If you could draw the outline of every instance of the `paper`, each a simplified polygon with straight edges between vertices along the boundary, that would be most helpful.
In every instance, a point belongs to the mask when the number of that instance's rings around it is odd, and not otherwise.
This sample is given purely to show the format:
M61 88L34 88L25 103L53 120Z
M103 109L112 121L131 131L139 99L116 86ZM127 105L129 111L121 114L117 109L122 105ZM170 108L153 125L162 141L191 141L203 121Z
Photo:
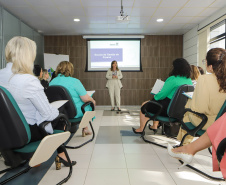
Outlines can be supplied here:
M58 109L59 108L67 102L69 101L67 100L57 100L59 101L55 101L51 103L50 104L54 107Z
M191 99L192 99L193 95L194 92L183 92L182 94L186 96Z
M155 83L153 88L152 89L151 94L155 95L156 94L161 91L162 88L165 82L161 80L157 79Z
M93 91L87 91L87 93L91 98L95 92L95 90L91 90Z

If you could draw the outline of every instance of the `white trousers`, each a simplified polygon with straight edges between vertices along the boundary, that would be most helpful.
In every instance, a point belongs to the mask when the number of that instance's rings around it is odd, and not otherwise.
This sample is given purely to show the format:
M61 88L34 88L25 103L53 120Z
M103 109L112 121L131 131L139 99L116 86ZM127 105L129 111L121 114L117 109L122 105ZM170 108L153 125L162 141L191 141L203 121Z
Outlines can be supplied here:
M115 107L115 103L114 98L115 97L117 107L121 108L120 107L120 91L119 84L117 80L111 80L111 81L108 88L109 89L109 93L111 101L111 106L114 107Z

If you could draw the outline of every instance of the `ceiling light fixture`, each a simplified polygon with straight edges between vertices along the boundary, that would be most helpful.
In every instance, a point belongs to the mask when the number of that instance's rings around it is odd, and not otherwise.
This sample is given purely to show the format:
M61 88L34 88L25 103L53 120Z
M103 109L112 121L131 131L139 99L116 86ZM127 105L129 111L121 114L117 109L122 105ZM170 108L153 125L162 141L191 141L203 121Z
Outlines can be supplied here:
M156 20L158 22L163 22L163 19L161 18Z
M79 22L81 20L77 18L74 19L75 22Z

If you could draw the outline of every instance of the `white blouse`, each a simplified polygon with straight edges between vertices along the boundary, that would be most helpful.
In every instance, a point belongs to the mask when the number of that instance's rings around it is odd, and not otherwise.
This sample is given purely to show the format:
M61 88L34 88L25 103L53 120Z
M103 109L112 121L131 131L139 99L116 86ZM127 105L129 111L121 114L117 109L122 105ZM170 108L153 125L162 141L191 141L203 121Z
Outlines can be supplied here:
M13 64L10 62L9 64L8 62L6 68L0 70L0 86L2 86L6 88L12 95L20 108L28 124L32 125L36 124L38 125L44 121L51 121L55 119L59 114L59 111L55 108L50 105L48 100L44 92L44 89L37 77L34 76L29 74L13 74L11 70ZM49 133L53 133L53 129L51 124L48 124L45 129Z

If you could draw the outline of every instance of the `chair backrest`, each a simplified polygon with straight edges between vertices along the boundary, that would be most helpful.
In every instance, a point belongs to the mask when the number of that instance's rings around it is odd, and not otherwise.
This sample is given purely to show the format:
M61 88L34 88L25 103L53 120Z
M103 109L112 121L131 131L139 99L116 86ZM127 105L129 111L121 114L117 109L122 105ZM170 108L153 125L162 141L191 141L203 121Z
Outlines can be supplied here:
M71 96L69 92L65 87L61 86L49 86L45 91L47 97L50 103L55 102L53 101L64 100L68 100L68 102L63 105L63 106L59 108L59 112L60 112L68 116L69 119L74 118L77 114L77 110L75 106Z
M31 135L29 126L20 109L15 100L7 89L1 86L0 87L0 138L0 149L5 150L10 149L19 148L25 145L30 142Z
M178 88L175 93L169 104L167 112L169 117L175 118L181 120L183 118L185 106L188 100L188 97L182 94L184 92L193 92L194 90L194 86L190 85L183 85L179 87Z
M226 99L220 110L216 118L216 120L223 115L226 111Z

